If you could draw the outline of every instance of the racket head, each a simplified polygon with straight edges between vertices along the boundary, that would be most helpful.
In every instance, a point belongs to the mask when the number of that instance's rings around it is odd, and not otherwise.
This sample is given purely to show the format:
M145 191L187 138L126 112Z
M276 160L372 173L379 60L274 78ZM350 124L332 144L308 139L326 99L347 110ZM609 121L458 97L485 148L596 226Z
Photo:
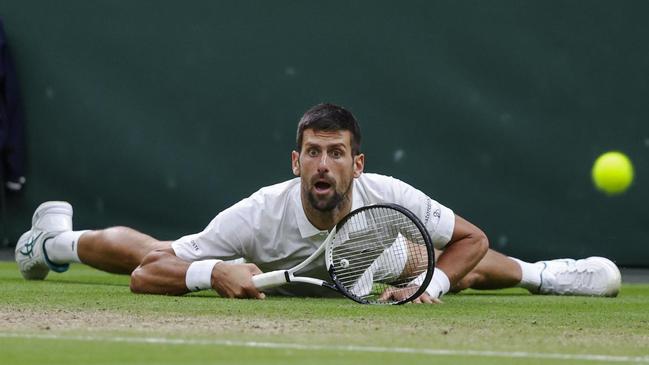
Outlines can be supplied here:
M343 218L335 227L335 232L325 248L325 263L334 285L342 294L360 303L367 304L401 304L409 302L423 294L432 278L435 262L433 246L429 234L419 219L408 209L396 204L375 204L356 209ZM411 285L412 281L425 272L425 277L419 286ZM393 295L386 296L387 291Z

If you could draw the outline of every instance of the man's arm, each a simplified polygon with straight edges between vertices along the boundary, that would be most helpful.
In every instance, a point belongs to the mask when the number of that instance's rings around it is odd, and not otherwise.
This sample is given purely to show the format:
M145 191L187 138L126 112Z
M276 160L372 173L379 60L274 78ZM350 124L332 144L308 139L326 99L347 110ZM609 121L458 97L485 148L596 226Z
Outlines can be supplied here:
M455 214L455 224L453 234L451 239L437 259L436 266L446 274L450 282L451 287L471 271L487 253L489 246L487 237L482 230L466 220Z
M477 227L459 216L455 215L455 223L452 236L442 252L437 259L435 272L441 271L447 276L451 288L457 283L475 267L485 255L488 250L488 240L485 234ZM438 298L443 292L440 278L434 275L432 280L426 292L412 302L415 303L426 303L433 304L441 302ZM381 300L393 299L400 300L410 296L415 289L416 291L416 286L412 286L407 288L391 288L385 291L381 296ZM412 257L421 257L421 255L408 255ZM409 266L407 263L405 267L413 267L414 265Z
M191 263L177 257L171 247L165 249L155 250L146 255L142 261L141 265L132 272L130 288L132 292L137 293L175 295L182 295L189 292L185 279L186 273ZM261 270L255 264L230 264L222 262L214 266L211 273L211 285L222 297L235 298L251 298L264 299L264 294L258 291L253 284L251 279L253 275L260 274Z

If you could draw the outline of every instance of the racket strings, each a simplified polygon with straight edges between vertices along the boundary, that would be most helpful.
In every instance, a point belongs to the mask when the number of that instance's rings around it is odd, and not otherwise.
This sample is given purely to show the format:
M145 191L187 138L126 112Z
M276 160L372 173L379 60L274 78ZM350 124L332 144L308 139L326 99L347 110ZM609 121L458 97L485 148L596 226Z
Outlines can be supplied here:
M383 281L387 282L391 285L398 285L402 282L393 281L388 280L395 279L395 277L400 277L402 272L408 272L413 273L403 278L403 282L408 282L423 272L427 269L427 265L422 263L416 263L416 260L405 260L405 262L395 257L402 256L408 256L409 254L402 251L389 253L390 255L379 258L377 254L382 254L387 251L383 248L379 250L365 251L359 254L340 254L341 260L348 260L348 264L344 261L347 268L343 268L337 278L343 280L354 280L366 271L372 264L377 263L379 259L386 261L385 264L375 268L373 277L376 282L378 277ZM399 267L402 264L406 266Z
M372 303L391 302L392 300L381 300L379 296L392 287L405 287L428 267L428 256L424 239L419 229L412 220L397 210L386 207L378 207L365 210L349 218L338 231L334 240L330 254L337 280L349 293Z

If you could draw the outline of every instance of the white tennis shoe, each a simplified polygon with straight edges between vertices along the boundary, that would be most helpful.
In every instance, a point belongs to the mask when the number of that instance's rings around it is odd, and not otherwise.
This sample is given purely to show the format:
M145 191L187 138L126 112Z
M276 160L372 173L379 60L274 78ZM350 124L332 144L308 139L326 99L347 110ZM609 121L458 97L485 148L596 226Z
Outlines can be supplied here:
M579 260L567 259L561 259L538 262L544 266L541 272L541 284L539 290L539 294L569 295L586 296L599 296L614 297L618 294L621 284L621 275L617 266L611 261L602 257L591 257Z
M15 258L23 277L28 280L44 280L50 270L57 272L64 272L69 268L69 264L57 264L50 261L47 256L44 247L46 241L55 237L62 232L72 230L72 219L73 211L71 206L68 202L53 201L42 204L36 209L32 218L32 227L19 238L15 251Z

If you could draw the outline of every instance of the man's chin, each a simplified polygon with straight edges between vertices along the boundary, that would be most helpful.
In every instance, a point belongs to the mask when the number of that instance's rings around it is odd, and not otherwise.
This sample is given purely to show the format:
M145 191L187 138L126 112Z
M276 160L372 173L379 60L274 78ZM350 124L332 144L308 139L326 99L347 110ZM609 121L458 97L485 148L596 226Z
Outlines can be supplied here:
M334 204L330 202L319 202L321 203L312 204L313 208L321 212L330 212L336 208L336 204Z
M336 195L329 197L325 199L320 199L316 198L313 194L309 194L309 202L312 207L317 210L321 212L329 212L335 209L339 205L340 201Z

